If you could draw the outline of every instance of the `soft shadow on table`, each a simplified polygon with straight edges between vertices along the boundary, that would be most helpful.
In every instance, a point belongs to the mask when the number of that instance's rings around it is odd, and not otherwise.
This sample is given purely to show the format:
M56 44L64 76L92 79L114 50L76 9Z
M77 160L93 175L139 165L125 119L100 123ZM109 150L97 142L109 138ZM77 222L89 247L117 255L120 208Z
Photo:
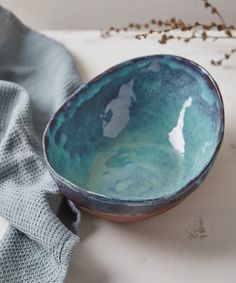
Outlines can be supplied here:
M78 230L81 242L78 248L74 253L69 269L67 278L65 283L96 283L100 282L104 283L108 283L109 281L107 277L107 274L99 264L99 258L95 258L88 250L83 250L82 256L80 256L81 251L83 248L83 240L88 239L91 234L95 233L96 229L96 218L84 212L82 213L80 226L74 229L74 221L76 220L76 216L73 212L68 205L68 201L64 200L59 211L60 220L71 230Z
M82 242L90 236L90 235L95 233L97 229L96 222L97 218L83 211L82 214L81 218L81 222L79 228L78 227L79 234L81 241Z
M74 59L76 63L76 65L79 71L82 81L82 83L86 83L87 82L89 77L88 76L86 69L83 63L81 63L81 62L77 57L79 56L74 55Z
M88 239L90 235L96 232L96 218L82 211L81 222L78 227L74 227L75 225L76 215L71 209L66 199L64 199L59 210L59 217L62 222L71 230L75 232L76 229L79 233L80 240L81 242L78 248L74 253L69 269L67 278L65 283L96 283L100 282L104 283L108 283L107 274L99 264L99 258L94 258L87 249L83 250L82 256L80 256L81 252L83 248L83 242Z
M99 258L95 258L87 251L89 250L83 251L83 257L79 256L80 251L81 247L76 255L75 254L72 260L72 262L69 269L68 276L65 282L66 283L109 283L108 275L107 274L102 268L99 263Z
M77 232L79 235L81 243L82 242L86 239L88 239L89 235L95 233L97 228L96 225L96 218L83 211L79 216L72 210L69 202L64 198L63 198L58 212L58 216L61 221L67 228L75 233Z
M236 140L232 140L236 135L236 130L231 129L230 133L230 137L225 137L218 157L210 173L200 188L175 208L157 217L147 220L141 222L121 224L117 224L124 233L128 233L139 242L150 241L160 247L161 246L170 249L177 246L180 241L180 232L182 237L186 239L183 243L184 252L192 256L210 257L214 246L218 254L222 255L235 252L236 246L236 232L233 224L236 216L236 208L235 204L236 192L234 188L236 181ZM199 239L201 237L192 235L194 239L190 240L183 228L182 220L186 220L190 211L192 216L189 216L190 220L195 215L193 221L201 219L204 221L204 215L211 229L210 233L205 238ZM191 211L192 203L195 210ZM179 224L182 228L178 229ZM193 244L191 248L190 241Z
M233 64L231 61L229 65L224 64L222 67L227 70L235 70L236 68L236 64Z

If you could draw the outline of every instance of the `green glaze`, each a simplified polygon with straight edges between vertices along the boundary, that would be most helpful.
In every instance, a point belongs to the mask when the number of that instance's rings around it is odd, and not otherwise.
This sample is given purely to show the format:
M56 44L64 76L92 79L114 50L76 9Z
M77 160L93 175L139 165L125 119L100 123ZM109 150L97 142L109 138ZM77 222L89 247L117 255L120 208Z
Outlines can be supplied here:
M46 153L50 164L56 172L76 185L90 191L117 199L132 200L151 199L173 195L194 178L198 176L211 159L216 149L221 128L220 103L216 88L209 76L203 69L187 60L172 56L151 56L126 62L106 72L83 87L56 114L46 133L47 148Z

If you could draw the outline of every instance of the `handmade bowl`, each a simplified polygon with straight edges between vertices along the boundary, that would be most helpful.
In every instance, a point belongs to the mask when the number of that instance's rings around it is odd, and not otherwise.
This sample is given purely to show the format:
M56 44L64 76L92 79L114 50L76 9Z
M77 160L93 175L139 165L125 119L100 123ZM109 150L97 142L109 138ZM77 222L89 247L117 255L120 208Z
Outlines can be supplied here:
M50 171L62 193L81 208L95 215L114 221L131 221L144 219L161 213L176 205L197 188L207 174L213 163L222 141L224 129L224 112L222 99L216 83L207 71L192 61L179 57L167 55L155 55L133 59L120 64L106 71L79 89L77 93L68 99L52 118L45 131L43 142L46 161Z

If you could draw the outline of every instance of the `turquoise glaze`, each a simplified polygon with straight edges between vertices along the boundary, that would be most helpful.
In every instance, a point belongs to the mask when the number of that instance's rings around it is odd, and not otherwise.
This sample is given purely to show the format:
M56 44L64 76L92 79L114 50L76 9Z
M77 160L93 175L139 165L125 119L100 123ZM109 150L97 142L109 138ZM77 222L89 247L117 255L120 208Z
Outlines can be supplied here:
M147 200L170 197L198 176L209 163L214 155L223 131L222 111L223 106L218 94L218 90L206 71L194 63L180 57L164 56L149 56L128 61L109 70L82 87L57 113L49 125L45 134L46 154L49 163L55 172L78 187L105 197L121 200Z

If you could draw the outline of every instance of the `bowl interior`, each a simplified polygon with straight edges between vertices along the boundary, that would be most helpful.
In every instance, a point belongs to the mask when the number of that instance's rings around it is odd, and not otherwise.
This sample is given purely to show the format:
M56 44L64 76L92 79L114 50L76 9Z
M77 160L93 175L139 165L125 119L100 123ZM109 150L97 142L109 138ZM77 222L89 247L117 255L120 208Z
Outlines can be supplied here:
M173 56L150 56L128 61L109 70L87 84L58 111L49 125L45 134L46 154L49 163L56 172L79 187L106 196L118 199L130 200L151 199L169 196L176 193L191 180L198 176L214 155L222 129L222 104L217 87L206 71L197 65L185 59Z

